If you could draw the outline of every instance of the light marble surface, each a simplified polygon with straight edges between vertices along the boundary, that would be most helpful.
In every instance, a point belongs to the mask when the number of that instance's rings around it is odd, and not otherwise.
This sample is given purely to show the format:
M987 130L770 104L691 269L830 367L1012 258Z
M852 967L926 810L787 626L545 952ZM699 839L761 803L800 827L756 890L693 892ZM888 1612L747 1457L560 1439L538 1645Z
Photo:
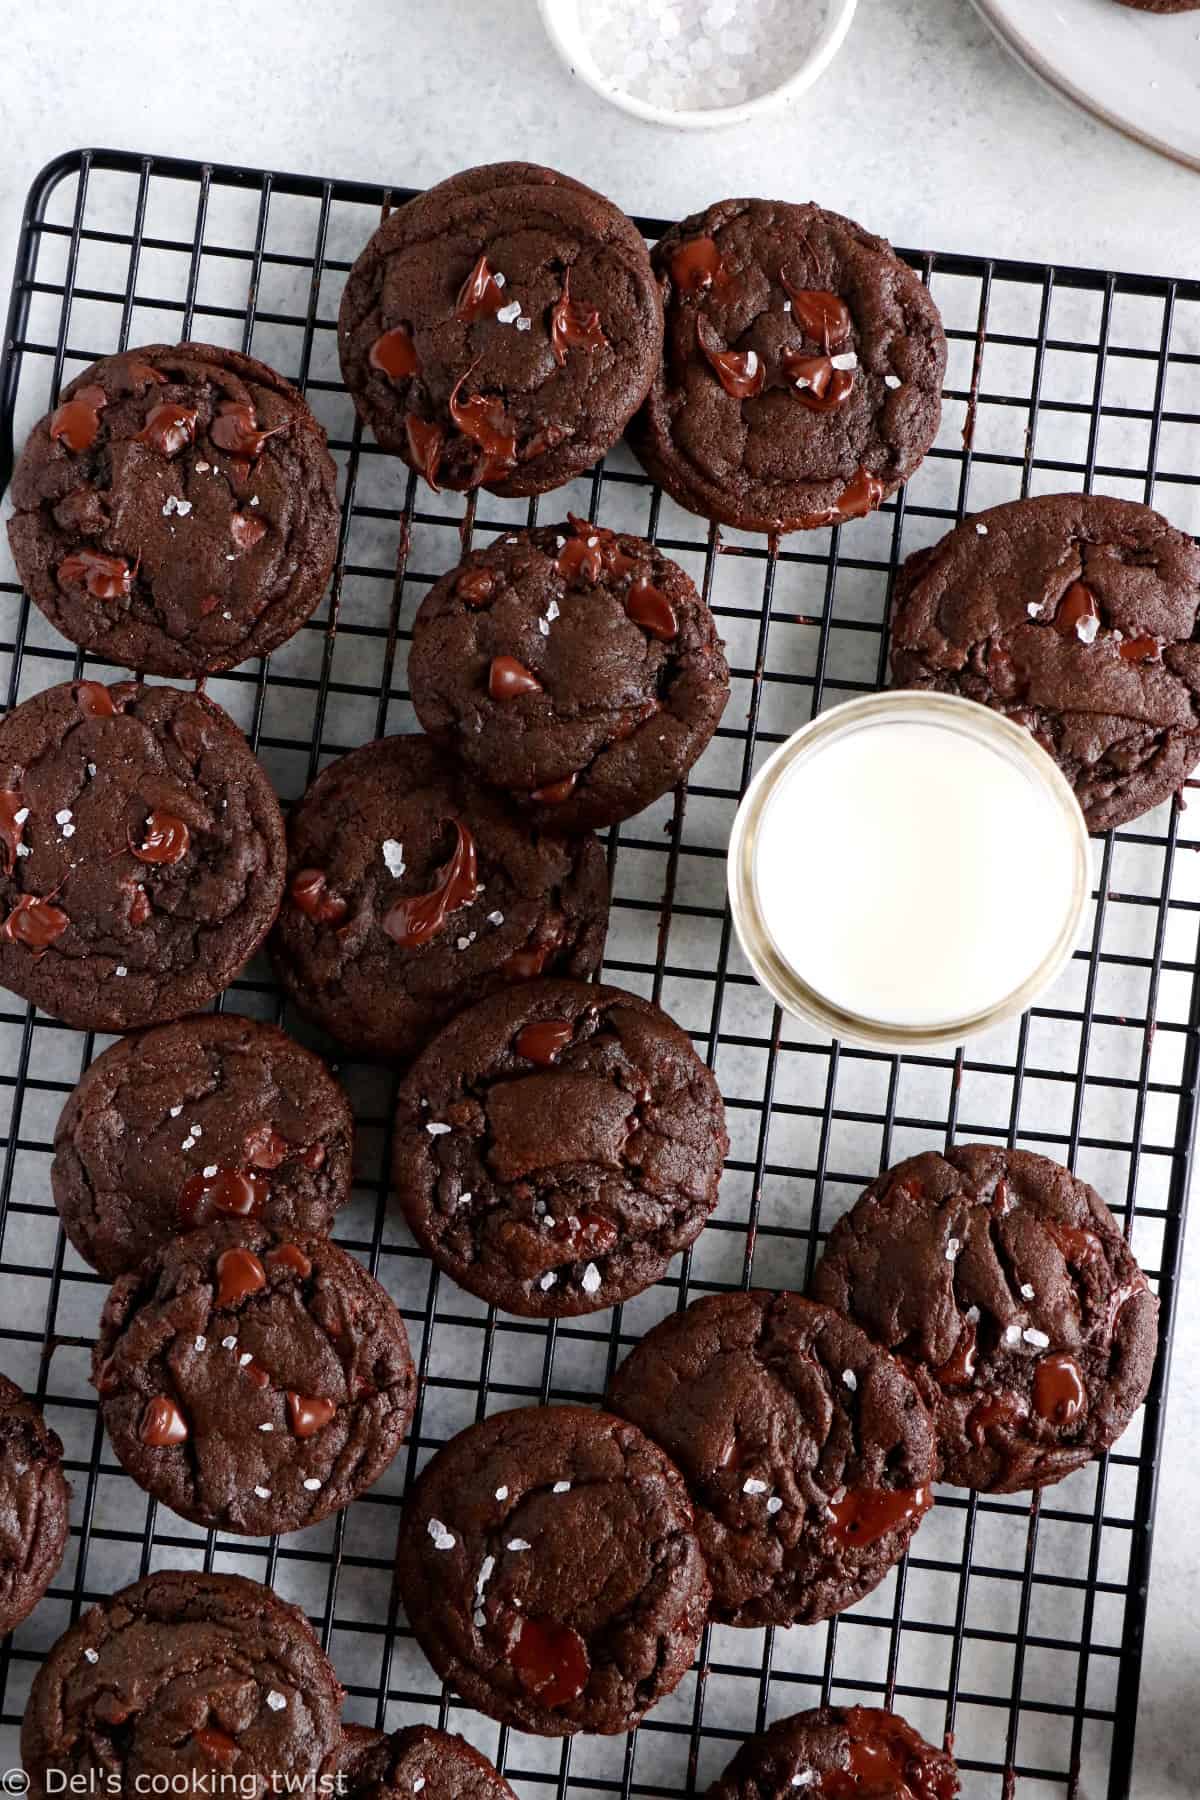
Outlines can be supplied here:
M88 142L375 180L423 184L473 162L514 155L552 162L596 184L632 210L676 216L722 194L748 192L821 199L906 244L1178 274L1200 272L1200 179L1061 107L1008 62L965 0L862 0L846 50L826 80L792 110L727 133L682 137L637 124L572 83L541 38L532 0L306 0L300 7L277 0L209 0L201 9L166 0L107 0L97 9L75 0L5 7L0 93L0 261L8 270L24 192L37 169L58 152ZM1192 1474L1200 1426L1200 1250L1193 1241L1180 1307L1157 1533L1146 1670L1139 1724L1138 1800L1179 1800L1200 1790L1199 1636L1200 1558Z

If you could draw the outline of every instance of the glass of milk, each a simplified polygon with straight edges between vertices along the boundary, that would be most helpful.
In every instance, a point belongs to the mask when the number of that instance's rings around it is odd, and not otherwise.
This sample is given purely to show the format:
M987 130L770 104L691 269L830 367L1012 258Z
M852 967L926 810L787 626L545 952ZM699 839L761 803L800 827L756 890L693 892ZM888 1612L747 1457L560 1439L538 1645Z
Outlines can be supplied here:
M1089 834L1069 783L1027 730L971 700L920 691L894 690L839 705L796 732L759 770L739 807L730 842L728 876L733 922L755 975L785 1010L841 1039L894 1052L952 1046L1027 1009L1061 971L1077 941L1090 887Z

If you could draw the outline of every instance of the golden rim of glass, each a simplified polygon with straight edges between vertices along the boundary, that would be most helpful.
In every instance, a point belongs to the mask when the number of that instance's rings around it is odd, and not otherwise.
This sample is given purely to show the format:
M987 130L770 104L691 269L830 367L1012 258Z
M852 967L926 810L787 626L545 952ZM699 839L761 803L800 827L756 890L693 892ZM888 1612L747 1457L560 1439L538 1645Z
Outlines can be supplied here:
M780 746L754 776L739 806L731 834L727 867L728 890L734 929L757 980L786 1012L843 1040L893 1053L950 1047L1027 1011L1064 968L1077 943L1091 886L1088 830L1076 796L1060 770L1027 730L981 704L961 697L913 689L895 689L843 703L816 717ZM798 759L838 736L887 719L934 723L964 733L1008 755L1031 772L1056 807L1075 849L1071 903L1053 946L1035 970L1011 994L986 1009L945 1022L909 1026L878 1020L838 1006L810 985L781 954L766 927L757 894L754 864L759 831L767 808L780 783Z

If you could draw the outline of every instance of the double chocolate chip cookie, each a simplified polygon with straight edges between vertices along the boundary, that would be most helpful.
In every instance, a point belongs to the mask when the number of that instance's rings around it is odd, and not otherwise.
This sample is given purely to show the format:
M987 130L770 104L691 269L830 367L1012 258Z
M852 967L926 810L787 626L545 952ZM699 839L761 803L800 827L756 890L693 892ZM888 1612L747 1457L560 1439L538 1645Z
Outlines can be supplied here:
M291 815L288 891L272 949L279 978L297 1006L332 1034L358 1050L385 1056L410 1057L450 1015L485 995L548 970L585 978L599 966L607 927L608 875L599 839L570 839L536 830L499 794L450 761L424 736L383 738L353 751L324 769Z
M51 688L20 704L0 722L0 984L79 1028L120 1032L203 1008L230 983L263 941L278 911L285 873L285 839L279 804L265 773L228 715L200 693L126 682L109 687L84 680Z
M708 1791L707 1800L795 1800L798 1791L814 1800L954 1800L961 1790L953 1758L929 1745L902 1717L879 1709L822 1707L778 1720L769 1730L747 1740L717 1782Z
M729 675L713 615L684 571L647 542L571 516L566 524L508 533L468 557L427 593L415 619L408 669L414 707L425 730L483 779L509 790L517 802L552 829L573 831L612 824L634 815L684 778L712 737L728 699Z
M394 1139L394 1182L409 1226L437 1264L467 1290L509 1312L544 1317L575 1315L618 1304L660 1279L672 1257L696 1238L714 1206L728 1140L719 1088L682 1030L653 1004L612 987L545 979L499 993L457 1016L422 1052L400 1088Z
M54 1199L68 1236L82 1258L111 1280L130 1269L179 1233L223 1216L253 1217L279 1234L322 1235L351 1195L353 1122L346 1096L320 1059L276 1027L228 1013L178 1021L116 1043L92 1064L68 1101L57 1127L51 1177Z
M179 677L219 671L266 653L294 634L320 603L333 567L338 529L336 474L323 431L298 392L271 368L235 351L194 343L155 345L100 359L67 385L59 405L34 428L13 478L14 513L8 527L14 558L29 595L63 635L103 660L144 672Z
M339 313L339 344L344 378L362 418L383 448L398 453L436 489L485 487L503 495L529 495L561 485L590 467L615 443L647 392L662 346L662 310L644 243L630 220L601 195L554 171L522 163L506 163L467 170L437 185L394 212L375 233L350 273Z
M234 1575L162 1571L124 1588L89 1610L60 1638L34 1680L21 1731L21 1754L34 1800L61 1793L317 1794L320 1771L338 1751L342 1690L304 1615L260 1585Z
M947 346L937 309L917 275L897 258L888 244L853 222L816 206L744 199L721 201L669 230L652 253L666 316L664 357L630 440L648 471L679 504L708 518L743 529L777 533L839 524L875 510L917 467L937 433Z
M1146 1395L1156 1356L1158 1303L1106 1205L1092 1188L1046 1156L978 1144L912 1157L879 1177L834 1228L812 1283L816 1298L851 1315L873 1338L910 1364L937 1423L942 1480L991 1492L1017 1491L1058 1481L1115 1442Z
M813 1623L841 1611L874 1589L905 1550L932 1501L936 1448L933 1425L912 1377L844 1316L792 1294L756 1291L711 1295L663 1321L647 1335L617 1371L608 1397L612 1409L650 1433L681 1468L696 1506L696 1526L713 1586L712 1618L733 1625Z
M1171 796L1200 759L1200 730L1196 710L1200 689L1200 547L1147 506L1103 496L1074 494L1036 497L996 507L967 520L935 546L909 557L898 580L892 634L893 684L956 693L990 706L1027 727L1071 782L1091 830L1102 831L1128 822Z
M397 1576L409 1623L436 1672L477 1709L527 1732L557 1737L580 1731L625 1733L680 1681L695 1656L705 1618L710 1590L683 1480L667 1458L631 1424L585 1407L560 1405L503 1412L461 1433L434 1456L408 1499L398 1545Z
M410 1800L417 1794L424 1800L516 1800L512 1789L487 1760L461 1737L426 1726L413 1726L389 1734L352 1724L343 1726L343 1742L331 1771L339 1784L333 1791L344 1800Z
M39 1410L10 1379L0 1373L0 1638L5 1636L33 1611L61 1564L69 1532L70 1488L60 1468L64 1447Z
M183 1517L208 1528L255 1536L303 1529L346 1505L380 1476L403 1442L415 1401L415 1378L404 1324L386 1292L355 1260L324 1237L277 1235L254 1221L228 1220L177 1237L113 1287L105 1306L94 1353L92 1378L115 1453L134 1481Z

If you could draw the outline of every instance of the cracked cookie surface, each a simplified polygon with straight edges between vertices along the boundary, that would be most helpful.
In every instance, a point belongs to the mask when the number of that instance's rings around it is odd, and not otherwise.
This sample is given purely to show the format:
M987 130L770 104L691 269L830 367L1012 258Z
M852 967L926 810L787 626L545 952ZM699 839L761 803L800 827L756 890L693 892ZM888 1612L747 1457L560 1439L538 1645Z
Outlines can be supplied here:
M969 518L935 546L910 556L898 579L892 628L892 685L933 688L982 702L1027 727L1071 782L1091 831L1103 831L1133 820L1177 791L1200 757L1200 631L1200 547L1147 506L1102 496L1050 495L1010 503Z
M155 1782L173 1783L177 1793L313 1791L319 1771L338 1743L342 1691L303 1614L257 1583L232 1575L166 1571L151 1575L92 1606L58 1641L35 1677L21 1732L21 1754L34 1800L63 1791L63 1778L79 1780L82 1792L150 1793Z
M683 779L712 737L728 699L729 673L712 613L682 569L645 540L572 517L567 523L505 534L468 557L427 592L414 623L408 674L415 710L426 731L457 754L481 779L510 791L517 803L550 829L574 831L607 825L631 817Z
M611 1408L652 1434L683 1471L696 1508L696 1523L713 1587L712 1617L721 1623L746 1626L816 1622L844 1609L875 1588L906 1549L931 1502L936 1449L932 1422L910 1376L849 1320L796 1294L753 1291L707 1296L653 1328L619 1368L608 1394Z
M256 1536L305 1528L347 1504L380 1476L403 1442L415 1401L415 1378L404 1323L386 1292L356 1261L324 1237L278 1235L249 1220L213 1224L175 1239L140 1268L116 1281L103 1311L91 1372L106 1427L121 1464L138 1484L185 1518L209 1528Z
M419 1793L423 1800L515 1800L512 1789L487 1759L460 1736L422 1725L398 1730L389 1734L352 1724L343 1725L343 1742L330 1771L342 1779L336 1791L344 1800L390 1800L390 1796L403 1796L407 1800Z
M280 807L266 775L228 714L203 695L170 688L82 681L50 688L19 704L0 724L0 983L57 1017L81 1028L122 1032L203 1008L232 981L266 936L278 909L285 871L284 829Z
M714 1206L728 1140L720 1090L684 1032L652 1003L612 987L542 979L494 996L456 1017L419 1055L399 1091L393 1151L394 1184L410 1228L438 1265L465 1289L510 1312L543 1317L574 1315L615 1305L660 1279L672 1257L697 1237Z
M221 671L272 649L293 635L318 606L333 568L339 520L335 472L323 431L296 389L266 365L229 349L186 343L151 345L99 360L68 384L57 408L35 426L13 477L14 514L7 527L18 571L33 600L63 635L101 659L145 673L181 677Z
M342 373L360 414L382 447L396 453L434 485L463 490L482 485L501 495L527 495L547 491L589 468L615 443L647 391L662 348L662 312L645 245L634 224L603 196L552 170L519 162L469 169L430 189L390 214L363 250L348 278L338 318Z
M693 1660L704 1622L710 1589L682 1477L661 1451L630 1423L581 1406L556 1405L500 1413L460 1433L431 1460L407 1502L398 1545L397 1574L409 1623L437 1673L479 1710L526 1731L546 1736L625 1732L677 1685Z
M812 1800L871 1800L954 1800L961 1787L952 1757L928 1744L901 1716L880 1709L823 1707L779 1719L766 1731L747 1739L722 1775L707 1792L706 1800L794 1800L799 1789Z
M937 433L947 349L938 311L918 276L895 256L889 244L850 220L817 207L756 199L724 200L670 228L651 254L665 306L664 358L629 440L648 471L678 503L701 516L746 530L779 533L842 523L876 509L918 465Z
M1146 1395L1156 1356L1158 1303L1108 1208L1093 1189L1056 1162L1034 1153L968 1144L911 1158L881 1175L833 1229L811 1285L815 1297L848 1313L877 1341L909 1363L936 1421L943 1481L991 1492L1017 1491L1058 1481L1115 1442Z
M91 1064L68 1101L57 1125L51 1179L55 1203L71 1242L83 1259L110 1279L131 1269L173 1236L223 1215L253 1216L270 1229L316 1235L330 1230L337 1211L349 1200L352 1175L353 1122L347 1098L321 1059L274 1026L226 1012L178 1021L116 1043Z
M60 1567L69 1532L70 1488L61 1469L63 1446L56 1433L48 1426L39 1408L7 1377L0 1374L0 1636L5 1636L32 1612Z
M571 838L539 831L502 796L459 767L422 734L383 738L351 752L325 768L290 815L288 892L272 946L278 976L298 1007L333 1035L361 1052L410 1057L451 1014L495 991L549 970L584 977L599 967L608 922L608 877L602 846L595 837Z

